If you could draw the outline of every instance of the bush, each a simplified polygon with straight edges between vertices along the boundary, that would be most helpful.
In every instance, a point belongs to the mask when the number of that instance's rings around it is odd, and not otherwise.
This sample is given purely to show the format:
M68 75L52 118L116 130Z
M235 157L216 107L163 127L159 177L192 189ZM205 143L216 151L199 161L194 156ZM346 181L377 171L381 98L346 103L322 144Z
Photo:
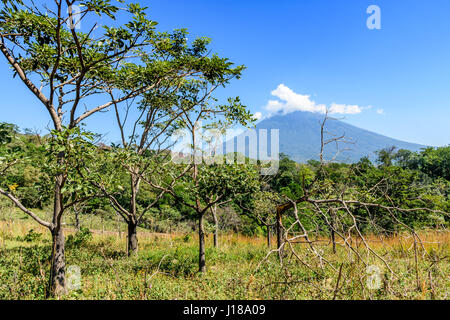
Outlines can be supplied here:
M92 234L89 229L85 227L81 227L79 231L74 235L69 235L66 242L67 246L72 247L79 247L79 246L88 242L92 239Z
M145 258L150 265L149 267L153 269L158 268L158 265L160 271L168 273L174 276L189 276L194 274L198 269L198 255L196 247L185 247L183 248L179 247L173 252L166 254L160 252L150 255Z
M33 230L35 229L30 229L26 235L22 237L18 236L16 239L19 241L31 242L38 241L41 239L42 235L41 233L38 233Z

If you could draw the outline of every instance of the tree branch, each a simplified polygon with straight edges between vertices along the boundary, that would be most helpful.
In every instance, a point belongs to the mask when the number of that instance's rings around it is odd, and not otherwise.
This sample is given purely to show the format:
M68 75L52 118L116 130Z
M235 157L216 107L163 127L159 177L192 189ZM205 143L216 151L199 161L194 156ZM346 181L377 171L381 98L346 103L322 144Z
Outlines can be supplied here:
M15 205L25 213L32 217L32 218L40 224L50 229L51 231L53 228L53 224L49 222L45 221L40 218L34 213L26 208L18 199L8 192L7 192L0 188L0 194L4 195L10 199Z

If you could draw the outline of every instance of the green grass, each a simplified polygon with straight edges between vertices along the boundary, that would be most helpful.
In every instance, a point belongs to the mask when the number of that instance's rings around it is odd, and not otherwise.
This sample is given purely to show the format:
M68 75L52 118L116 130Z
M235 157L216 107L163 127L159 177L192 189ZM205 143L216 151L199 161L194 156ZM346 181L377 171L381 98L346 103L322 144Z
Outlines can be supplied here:
M131 259L125 255L126 241L124 233L120 239L113 221L109 221L110 230L93 232L93 238L76 236L74 229L66 229L66 254L67 266L78 266L81 271L81 289L71 291L65 299L330 299L387 299L447 299L450 286L448 259L438 260L449 255L448 233L428 233L423 236L429 243L425 243L428 255L419 258L419 289L415 272L414 251L406 242L401 247L394 238L389 240L388 246L379 244L373 247L388 261L398 277L388 272L382 262L372 257L368 258L371 264L379 266L382 271L382 286L375 290L368 289L366 267L354 257L349 257L347 250L339 246L337 255L331 254L331 248L325 243L320 248L336 266L342 265L341 278L337 287L338 273L327 267L321 270L316 259L308 254L305 245L296 245L303 259L316 268L312 271L294 259L285 258L286 268L281 267L276 255L261 263L268 251L264 238L250 238L234 234L222 235L219 250L212 247L212 235L207 238L207 274L197 274L197 239L195 235L160 235L139 230L139 254ZM0 222L0 299L44 299L48 281L51 240L48 231L17 212Z

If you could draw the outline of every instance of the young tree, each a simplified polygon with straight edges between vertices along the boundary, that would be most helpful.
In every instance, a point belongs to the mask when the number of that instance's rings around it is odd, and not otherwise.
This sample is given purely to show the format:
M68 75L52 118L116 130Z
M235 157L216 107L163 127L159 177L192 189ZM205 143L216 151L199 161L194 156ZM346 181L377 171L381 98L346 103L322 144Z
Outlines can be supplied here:
M220 104L214 105L210 102L218 102L210 94L204 95L204 93L212 92L210 88L216 84L206 81L195 81L190 84L182 101L183 112L179 120L180 129L184 129L183 142L189 141L187 151L180 156L175 155L174 160L183 174L175 179L177 183L170 185L148 181L150 185L160 190L164 190L195 211L198 221L199 243L199 272L206 272L204 216L213 206L241 193L251 192L253 178L250 167L245 166L233 165L234 161L225 160L226 157L215 155L205 157L204 144L208 141L201 141L201 130L220 127L227 127L235 122L245 126L253 121L251 114L241 103L239 98L228 98L228 104ZM231 79L240 75L240 70L234 70L224 73ZM188 197L181 196L177 191L185 189L193 190ZM202 121L209 122L202 126ZM220 83L224 86L228 81ZM240 180L235 179L240 176Z
M246 126L254 120L245 107L241 105L239 99L228 99L229 106L219 106L215 108L202 104L199 109L189 113L185 113L185 123L191 137L192 154L191 161L193 169L190 177L194 185L195 195L193 208L197 213L198 221L199 243L199 272L206 272L205 243L204 216L208 209L217 204L233 197L237 197L241 194L252 192L256 185L257 180L254 169L248 166L236 164L236 158L233 154L232 164L229 166L229 156L222 157L224 164L217 157L207 157L208 161L199 167L199 156L203 159L202 150L197 137L198 132L201 128L201 121L214 116L219 118L222 113L224 115L226 123L224 127L236 122ZM210 160L215 160L216 164L208 165Z
M243 195L252 193L256 191L258 186L258 174L255 167L247 164L204 164L199 167L197 176L192 176L196 188L194 206L195 211L197 212L199 233L199 272L206 272L205 243L204 217L207 210L217 205L222 204L232 200L236 200Z
M243 201L239 201L238 205L241 209L243 214L247 216L258 223L258 224L266 229L267 245L270 250L272 243L272 229L275 225L275 212L277 204L282 200L279 194L273 191L267 190L259 190L252 193L247 197L244 198Z
M215 248L219 248L219 233L220 229L218 211L221 207L222 206L230 202L232 200L230 199L224 201L219 203L215 203L210 209L213 219L214 225L213 240L213 244Z
M376 152L378 156L377 161L377 162L380 166L387 167L392 166L394 160L396 156L396 149L398 149L394 146L389 146L391 147L384 148Z

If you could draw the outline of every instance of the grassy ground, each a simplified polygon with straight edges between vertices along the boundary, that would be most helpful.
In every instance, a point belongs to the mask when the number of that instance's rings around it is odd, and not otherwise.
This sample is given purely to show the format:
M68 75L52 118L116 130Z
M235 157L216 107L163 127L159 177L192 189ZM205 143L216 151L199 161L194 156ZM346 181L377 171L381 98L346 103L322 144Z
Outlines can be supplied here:
M81 233L75 234L74 228L66 228L66 252L67 266L78 266L81 273L80 288L72 290L66 299L334 299L447 299L450 287L450 265L448 261L450 236L448 232L428 231L421 234L427 254L419 253L417 265L418 277L411 238L401 237L386 239L383 243L374 238L370 240L378 254L388 261L396 275L392 275L380 260L370 257L369 262L381 269L379 289L369 289L367 282L370 275L364 265L339 245L337 254L333 255L326 241L320 248L335 265L342 266L341 275L327 267L313 271L289 258L285 259L285 268L281 267L275 254L261 264L268 251L265 238L249 238L233 234L221 236L219 250L212 247L212 236L208 236L206 257L208 270L206 274L197 274L197 239L194 234L184 234L171 235L151 233L139 230L139 255L131 259L126 256L126 241L124 232L120 238L115 221L109 221L103 232L96 221L91 225L97 228L92 237ZM48 231L22 215L12 212L0 220L0 299L44 299L49 270L50 238ZM298 249L304 259L311 265L317 265L317 260L307 254L306 248L299 244ZM361 252L364 256L365 250L361 247ZM76 279L69 273L69 279Z

